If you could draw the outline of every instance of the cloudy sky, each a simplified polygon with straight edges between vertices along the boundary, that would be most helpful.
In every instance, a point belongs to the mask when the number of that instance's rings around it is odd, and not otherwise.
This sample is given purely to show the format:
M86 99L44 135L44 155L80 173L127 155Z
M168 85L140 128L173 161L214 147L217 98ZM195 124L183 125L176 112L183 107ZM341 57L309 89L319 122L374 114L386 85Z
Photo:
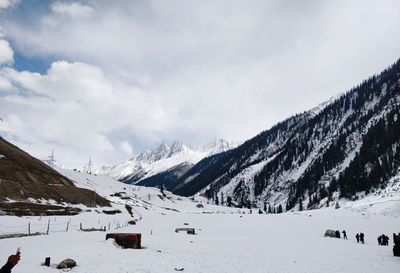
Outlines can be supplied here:
M91 155L96 166L117 163L147 148L176 139L194 145L218 138L233 140L246 140L293 114L309 109L337 94L343 92L396 61L400 56L400 1L304 0L300 1L170 0L130 0L122 1L96 0L78 1L0 0L0 118L0 135L40 158L46 158L54 148L57 159L68 168L81 168Z

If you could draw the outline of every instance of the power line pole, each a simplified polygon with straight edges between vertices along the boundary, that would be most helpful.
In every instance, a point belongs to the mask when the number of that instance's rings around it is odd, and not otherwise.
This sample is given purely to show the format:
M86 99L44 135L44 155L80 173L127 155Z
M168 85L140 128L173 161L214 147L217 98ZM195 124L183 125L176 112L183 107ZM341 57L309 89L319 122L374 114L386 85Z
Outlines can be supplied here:
M55 149L52 149L52 152L49 158L49 165L54 168L55 166L54 150Z
M88 174L91 174L92 172L92 161L90 156L89 161L87 166L87 170L86 170Z

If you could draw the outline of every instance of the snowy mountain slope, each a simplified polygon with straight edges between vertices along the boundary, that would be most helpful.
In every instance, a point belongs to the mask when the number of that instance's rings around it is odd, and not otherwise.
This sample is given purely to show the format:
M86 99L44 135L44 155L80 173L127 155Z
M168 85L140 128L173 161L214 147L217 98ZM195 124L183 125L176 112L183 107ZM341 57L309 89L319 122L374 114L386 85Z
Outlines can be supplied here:
M314 109L292 117L251 139L235 149L203 160L196 165L181 178L180 187L175 190L176 193L188 196L198 194L211 198L222 193L245 206L253 205L260 207L266 202L274 206L282 205L286 209L324 206L327 201L341 197L352 198L359 192L386 186L388 181L397 174L400 166L400 123L398 118L400 106L400 61L378 75L372 77L343 95L334 98Z
M150 178L156 175L167 171L182 164L191 165L195 164L204 158L233 148L237 146L235 142L230 142L220 139L214 141L199 147L193 147L181 143L177 141L173 142L170 146L163 143L158 148L145 151L125 162L116 165L112 167L104 167L100 170L96 172L99 174L105 174L129 184L135 184L145 179ZM160 185L162 182L153 184Z
M180 164L175 166L174 166L167 170L161 172L137 182L136 185L142 186L153 187L157 187L162 186L166 189L171 191L175 189L178 185L179 178L183 176L187 171L191 169L194 165L193 163L185 162Z
M102 196L110 201L112 206L122 211L122 217L126 214L125 204L131 205L137 213L134 218L140 218L141 214L136 211L139 208L149 211L157 211L158 215L172 211L186 213L220 213L222 209L226 213L237 213L238 209L234 208L222 207L210 204L206 198L202 197L189 198L175 195L164 189L164 196L159 189L152 187L144 187L131 184L127 184L116 180L108 176L83 173L71 170L57 168L57 170L72 181L77 187L91 190ZM201 202L204 208L197 208L196 205ZM119 193L118 196L114 194Z
M33 232L46 232L49 224L49 235L25 237L1 240L0 257L7 257L21 247L22 259L12 272L33 272L56 271L54 265L66 258L73 258L79 265L71 271L76 273L107 272L176 272L181 269L185 272L201 273L206 272L227 272L231 273L248 272L260 273L271 272L296 272L300 273L313 272L331 273L336 272L353 273L398 272L400 265L397 258L392 255L392 239L389 247L378 246L375 239L383 233L390 235L394 232L398 232L398 218L373 214L366 210L359 210L357 203L363 201L348 202L348 206L339 209L329 208L304 212L277 214L250 214L250 210L204 204L204 209L196 208L196 204L187 198L175 196L167 191L167 198L160 199L158 189L123 184L109 177L92 175L59 169L59 172L73 180L76 185L91 189L97 189L98 194L111 198L113 207L121 210L121 214L107 215L95 208L75 216L29 217L1 216L0 234L15 232L25 232L29 223ZM107 232L130 233L142 233L142 248L138 250L118 248L112 241L105 241ZM346 230L349 240L322 237L327 228L338 230ZM196 235L189 235L175 232L175 228L188 226L196 228ZM86 228L97 228L106 226L107 231L85 232L79 231L80 222ZM363 232L366 236L366 244L357 244L354 237L357 232ZM50 255L52 267L46 269L40 264ZM119 224L123 224L132 219L138 220L137 224L119 228ZM109 194L124 191L128 199L123 199ZM133 217L125 210L125 204L131 204L133 208ZM390 209L393 204L388 201L385 206ZM365 198L364 205L368 205L369 201Z

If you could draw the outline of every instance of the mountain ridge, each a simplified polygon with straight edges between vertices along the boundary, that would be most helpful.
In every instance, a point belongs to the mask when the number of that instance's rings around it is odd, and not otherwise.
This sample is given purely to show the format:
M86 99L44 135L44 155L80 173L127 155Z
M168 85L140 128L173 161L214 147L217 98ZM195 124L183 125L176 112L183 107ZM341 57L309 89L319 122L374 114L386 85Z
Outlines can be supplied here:
M173 141L170 145L163 143L159 146L155 148L147 150L133 157L126 161L111 167L104 167L100 170L96 171L97 174L107 175L126 183L135 184L143 180L167 171L175 167L185 164L188 166L192 166L203 158L232 148L237 146L237 143L221 139L216 139L213 141L197 147L184 144L179 141Z
M359 154L362 150L366 155L369 150L377 151L372 144L379 142L377 135L392 136L385 142L395 146L392 153L387 149L383 153L392 159L386 161L386 171L372 171L378 180L387 180L397 172L399 155L398 151L400 133L398 127L400 62L398 61L378 75L373 76L347 92L335 97L315 108L288 118L230 151L204 159L197 164L183 176L175 193L188 196L198 194L214 199L222 194L230 197L239 204L249 206L262 206L266 203L276 206L281 205L288 210L319 206L341 197L354 198L358 192L369 190L380 185L362 174L364 168L351 166L360 161L366 164ZM348 177L353 175L358 175L368 182L358 181L355 185ZM378 160L371 155L372 169L380 169ZM368 137L374 139L365 144ZM381 147L386 146L385 143L380 142ZM348 174L352 169L355 174Z

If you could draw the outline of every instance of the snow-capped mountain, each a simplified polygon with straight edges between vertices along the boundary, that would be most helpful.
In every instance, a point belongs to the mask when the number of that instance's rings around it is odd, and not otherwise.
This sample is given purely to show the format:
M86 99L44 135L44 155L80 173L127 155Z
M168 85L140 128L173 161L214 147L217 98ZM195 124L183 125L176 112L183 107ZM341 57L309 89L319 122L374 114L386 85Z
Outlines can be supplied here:
M204 158L214 154L223 152L236 147L238 144L234 142L230 142L222 139L216 139L214 141L198 147L189 146L178 141L173 142L171 145L163 144L156 148L147 150L132 158L124 162L111 167L103 167L95 173L100 174L104 174L129 184L136 184L143 180L154 176L158 174L163 173L176 167L179 169L178 178L182 175L195 164ZM164 184L161 182L159 183L152 183L153 186Z
M174 192L186 196L201 194L214 199L224 197L244 206L269 204L273 206L281 206L287 210L320 207L341 197L354 199L387 186L391 178L400 174L400 60L379 75L372 77L346 93L332 99L309 111L293 116L258 135L232 150L203 159L182 176Z

